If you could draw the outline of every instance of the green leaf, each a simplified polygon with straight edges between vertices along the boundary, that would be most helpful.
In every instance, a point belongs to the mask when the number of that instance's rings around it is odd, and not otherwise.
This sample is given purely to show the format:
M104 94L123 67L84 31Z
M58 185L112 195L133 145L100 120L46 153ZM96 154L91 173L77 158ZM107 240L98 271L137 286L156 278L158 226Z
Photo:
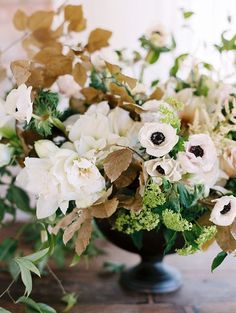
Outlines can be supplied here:
M49 306L45 304L41 303L37 303L32 299L28 297L22 296L24 297L20 297L16 302L17 303L21 303L26 305L26 313L57 313L56 310Z
M228 254L226 252L222 251L221 252L217 254L217 255L214 259L211 266L211 271L213 272L224 260L227 256Z
M20 188L14 185L10 185L9 190L8 188L7 194L6 196L9 201L14 204L21 210L28 213L31 212L31 213L34 212L30 207L30 200L26 192Z
M172 76L176 77L178 71L180 66L181 66L182 62L186 59L189 54L187 53L183 54L182 54L178 56L175 60L173 67L171 68L169 73L171 77Z
M119 263L110 261L106 261L103 263L103 267L107 272L114 273L119 273L123 271L125 267L126 266L122 263Z
M3 261L7 261L12 258L17 248L17 241L15 239L11 238L6 238L0 245L0 260Z
M174 245L176 240L177 234L177 232L170 229L164 229L164 236L166 244L164 252L164 254L167 254L171 249Z
M189 11L184 11L183 14L184 19L187 19L191 17L194 13L195 12Z
M142 231L138 231L140 232L135 232L130 235L134 244L137 248L138 249L140 250L142 248L143 244L143 235Z
M71 310L77 302L77 298L78 298L76 294L74 293L68 293L64 295L62 299L63 302L66 303L66 307L63 312L67 312Z
M30 261L24 257L16 257L15 260L15 262L21 267L19 268L23 267L34 273L39 276L40 276L40 273L37 267Z
M0 308L0 313L11 313L11 312L1 307Z
M23 266L22 265L21 263L18 263L20 269L21 277L23 283L25 287L25 293L28 297L31 292L32 290L32 278L30 270L29 270Z
M18 277L20 273L20 269L18 264L16 263L14 259L13 259L9 262L8 267L9 271L13 279L16 280Z
M42 250L32 254L24 257L26 259L27 259L32 262L36 262L38 261L47 255L49 251L49 248L46 248Z
M160 52L155 50L150 50L147 55L146 57L146 61L150 64L154 64L159 58L160 54Z

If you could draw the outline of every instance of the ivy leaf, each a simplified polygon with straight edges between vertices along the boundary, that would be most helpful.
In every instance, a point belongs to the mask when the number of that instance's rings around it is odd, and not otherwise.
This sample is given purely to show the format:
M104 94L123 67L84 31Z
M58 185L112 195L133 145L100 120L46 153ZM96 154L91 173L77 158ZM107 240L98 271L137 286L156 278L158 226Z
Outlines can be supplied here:
M222 251L221 252L217 254L217 255L214 259L211 266L211 271L213 272L224 260L227 256L228 254L226 252Z
M74 293L68 293L64 295L62 299L63 302L66 303L66 307L63 312L69 312L74 306L77 302L77 298L78 298L76 294Z

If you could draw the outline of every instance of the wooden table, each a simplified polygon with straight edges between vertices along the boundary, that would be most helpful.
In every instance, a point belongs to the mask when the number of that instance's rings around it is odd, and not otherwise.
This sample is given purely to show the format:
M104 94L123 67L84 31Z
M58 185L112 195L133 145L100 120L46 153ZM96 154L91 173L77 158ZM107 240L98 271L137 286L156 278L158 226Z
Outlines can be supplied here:
M184 283L183 287L175 293L164 295L146 295L133 293L125 291L118 284L118 274L105 275L102 267L104 260L109 260L124 263L128 266L132 265L138 262L138 257L133 254L125 252L105 241L99 243L106 252L106 254L98 257L90 262L88 268L85 262L81 262L79 265L72 268L58 269L54 271L62 281L65 288L71 292L76 292L79 296L79 304L70 312L75 313L152 313L160 312L161 313L236 313L236 260L232 257L228 257L220 268L212 274L210 270L211 263L213 258L219 251L216 246L212 246L208 252L196 254L188 257L183 257L175 255L167 256L165 260L168 264L173 265L181 271L183 277ZM61 294L60 289L51 276L47 276L40 279L35 277L32 297L39 302L44 302L52 306L62 312L63 306L60 302ZM24 310L11 304L10 300L7 297L0 300L0 306L9 309L13 313L23 313ZM5 274L0 274L0 293L6 288L10 281L10 277ZM12 295L15 297L22 295L23 288L20 283L13 286ZM0 230L0 239L9 235Z

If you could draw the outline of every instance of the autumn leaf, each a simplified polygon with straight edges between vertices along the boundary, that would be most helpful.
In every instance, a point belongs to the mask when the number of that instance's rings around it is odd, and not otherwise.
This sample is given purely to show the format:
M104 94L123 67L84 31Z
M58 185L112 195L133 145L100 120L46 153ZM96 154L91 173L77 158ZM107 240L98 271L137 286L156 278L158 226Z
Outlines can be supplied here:
M0 65L0 82L4 80L7 76L7 72L5 67L4 69L4 67Z
M157 100L161 100L164 94L163 90L161 88L157 87L149 97L150 100L154 100L153 99Z
M66 227L63 236L63 243L66 244L67 244L68 241L71 240L74 235L81 227L81 226L86 220L91 219L90 212L86 209L82 209L77 218L73 221L72 222L71 224Z
M30 62L26 60L18 60L11 62L11 70L18 86L26 82L29 78L31 74L30 69Z
M118 178L118 179L114 181L115 185L118 189L121 188L127 187L128 186L134 181L141 169L140 165L135 163L131 163L127 170L126 170L123 172L121 174Z
M119 105L126 110L131 111L129 112L134 112L138 114L146 112L146 110L145 110L140 106L134 103L124 102L121 103L123 104Z
M126 83L129 87L131 89L132 89L136 86L137 82L137 79L135 79L131 77L125 75L121 73L117 74L119 75L115 75L117 76L115 77L117 81L121 82L122 84Z
M231 252L235 250L236 248L236 241L232 235L231 232L230 227L226 227L218 226L217 228L216 241L222 250L226 252Z
M108 41L112 34L112 32L110 31L99 28L97 28L91 32L89 36L88 43L86 47L89 52L91 53L104 47L109 46Z
M89 243L92 233L92 226L91 219L89 219L84 222L79 231L78 234L75 245L75 250L78 255L81 255L85 250Z
M83 10L81 5L67 5L66 7L65 5L64 12L65 20L69 21L69 23L68 30L78 32L84 30L86 27L86 20L83 15Z
M74 220L78 214L78 208L74 208L72 212L68 214L59 221L56 226L54 226L53 230L52 228L52 233L56 235L57 235L60 229L63 229L70 225Z
M106 61L105 60L105 64L107 68L110 73L110 74L114 75L120 73L121 69L118 65L112 64Z
M87 78L87 72L83 65L80 63L76 63L74 67L72 73L73 76L75 81L82 87L85 85Z
M109 84L109 87L110 91L112 94L120 96L122 100L127 102L134 103L134 99L129 95L125 87L121 86L118 86L115 82L114 84L113 82Z
M40 28L50 28L51 25L54 17L54 12L52 11L40 11L40 10L35 12L28 18L28 22L27 25L30 30L33 31Z
M124 194L120 194L117 196L119 201L119 207L123 207L124 208L132 211L139 212L143 207L143 201L142 197L139 192L139 190L138 189L135 195L135 196L126 195Z
M26 14L22 11L21 10L17 10L13 18L13 23L16 29L22 31L26 29L27 27L27 22L28 18Z
M133 152L129 149L124 148L126 149L121 149L113 152L108 155L105 159L103 165L104 165L104 169L106 174L111 181L112 182L119 178L122 173L122 172L126 171L130 164L132 160Z
M111 216L116 210L118 206L119 201L115 198L113 198L113 199L105 201L106 202L96 205L92 206L91 209L91 215L96 218L107 218Z
M96 89L92 87L87 87L80 90L80 91L85 98L86 98L86 102L90 104L91 103L98 102L103 99L103 95L102 91Z

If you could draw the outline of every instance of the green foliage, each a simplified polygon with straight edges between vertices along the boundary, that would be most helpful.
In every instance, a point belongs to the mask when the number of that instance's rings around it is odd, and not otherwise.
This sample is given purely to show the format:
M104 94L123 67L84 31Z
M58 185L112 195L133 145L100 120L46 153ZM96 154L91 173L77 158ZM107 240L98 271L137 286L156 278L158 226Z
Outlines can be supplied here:
M20 297L17 301L16 303L20 303L25 305L26 309L26 313L57 313L57 311L51 307L43 303L37 303L32 299L28 297Z
M11 313L11 312L1 307L0 308L0 313Z
M183 11L183 15L184 19L189 19L194 13L195 12L189 11Z
M228 254L224 251L221 251L221 253L220 251L214 259L211 266L211 271L213 272L218 266L222 264L223 260L224 261Z
M185 143L185 139L183 137L179 136L179 139L177 143L171 151L170 154L170 156L176 159L178 152L183 151L185 150L185 146L184 148Z
M78 300L78 298L76 294L72 292L73 293L67 293L62 297L62 301L66 304L66 308L62 311L64 312L68 312L74 307Z
M136 248L140 250L142 248L143 244L143 232L141 231L137 231L139 232L135 232L131 234L130 235L130 236L133 242L136 247Z
M165 99L166 102L172 106L173 106L174 109L178 110L182 110L184 107L184 103L180 102L180 101L173 97L167 97L167 99Z
M30 201L29 197L25 191L18 187L12 184L10 184L6 196L7 199L11 204L12 205L25 212L28 213L34 214L36 210L32 210L30 206Z
M187 58L189 54L187 53L183 54L182 54L178 56L175 60L173 67L171 68L169 73L170 75L171 76L176 77L176 76L183 61Z
M149 208L154 208L160 205L163 205L166 201L165 195L164 194L159 186L155 183L150 180L147 184L145 188L143 199L143 203L144 207Z
M179 195L180 205L184 208L188 209L193 206L196 205L198 200L203 198L204 194L204 186L202 185L195 185L193 188L185 186L185 185L181 183L177 183L176 186L177 186L177 190Z
M123 271L125 267L126 266L122 263L114 262L110 261L106 261L103 263L103 267L106 272L113 273L119 273Z
M124 210L120 210L117 215L117 217L115 221L114 228L129 235L140 231L145 230L149 231L156 228L158 226L160 219L159 220L159 215L153 212L149 207L145 207L139 212L130 211Z
M161 105L159 109L159 112L164 116L160 118L160 121L163 123L170 124L170 125L178 130L180 129L181 122L180 121L179 117L176 112L171 109L170 109L164 105Z
M203 96L207 97L209 89L209 87L207 85L207 81L208 77L204 75L201 75L201 76L197 84L196 89L194 92L194 95L199 96Z
M224 31L221 35L221 41L220 45L215 45L216 49L221 53L224 51L236 50L236 34L233 35L232 38L228 39L226 39L224 35L225 35L226 31Z
M166 228L164 228L163 231L166 244L164 252L164 254L166 254L171 250L175 243L177 236L177 232L173 230Z
M164 225L169 229L179 232L182 232L186 230L191 230L192 226L192 224L185 219L183 219L180 213L176 213L171 210L167 209L163 211L162 216Z
M3 240L0 245L0 261L8 262L11 258L12 259L15 253L18 244L16 239L11 238L7 238Z
M46 137L52 134L52 129L54 125L60 129L60 126L56 125L56 124L60 122L61 123L59 119L61 115L61 113L57 110L57 106L59 101L59 97L57 93L55 93L48 91L46 91L40 90L34 102L34 115L27 127L28 128L30 128L34 130L41 135Z
M103 74L98 72L95 70L94 69L91 73L90 78L90 82L89 86L102 91L105 92L107 91L107 89L104 83L104 79Z

